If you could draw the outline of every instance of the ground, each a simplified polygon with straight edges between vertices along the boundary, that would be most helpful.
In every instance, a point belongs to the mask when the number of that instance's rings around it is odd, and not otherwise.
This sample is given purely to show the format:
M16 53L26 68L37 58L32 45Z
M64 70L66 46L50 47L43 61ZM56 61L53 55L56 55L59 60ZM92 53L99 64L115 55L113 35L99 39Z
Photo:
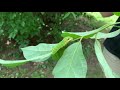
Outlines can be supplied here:
M56 63L56 61L50 60L47 61L43 63L33 63L31 62L26 64L19 67L13 68L8 68L1 66L0 67L0 78L53 78L52 73L51 73ZM84 53L86 57L88 65L88 69L87 78L104 78L104 75L101 69L97 59L96 58L94 51L93 44L94 44L94 40L85 40L81 43L83 43L84 51ZM63 24L64 30L67 25L69 28L68 32L69 31L89 31L99 27L105 24L107 22L104 22L97 17L94 17L98 19L99 20L89 18L87 17L80 17L79 19L75 20L74 21L74 22L67 21ZM18 49L9 49L5 48L0 54L1 54L0 58L9 60L12 59L18 59L16 56L20 57L22 58L18 58L20 59L24 59L23 56L24 55L19 55L19 53L17 53ZM101 43L102 45L102 42Z

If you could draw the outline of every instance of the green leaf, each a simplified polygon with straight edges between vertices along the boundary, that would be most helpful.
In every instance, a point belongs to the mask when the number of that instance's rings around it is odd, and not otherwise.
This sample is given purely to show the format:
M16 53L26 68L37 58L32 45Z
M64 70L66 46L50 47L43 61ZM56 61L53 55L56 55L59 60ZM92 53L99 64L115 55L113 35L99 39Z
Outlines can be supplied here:
M41 12L42 15L46 14L44 13L46 12Z
M73 38L74 39L80 38L80 36L72 33L73 32L65 32L63 30L61 36L65 38L65 37L69 37L68 36Z
M109 27L110 26L115 25L113 24L107 24L97 29L91 31L81 32L62 32L61 36L63 37L70 36L74 38L74 39L82 37L86 39L91 37L97 33L102 31ZM119 23L114 23L117 24Z
M96 40L94 46L96 55L98 59L98 60L101 65L103 69L103 73L104 72L106 77L111 78L115 78L111 69L105 59L104 55L103 55L100 43L98 40Z
M67 47L64 47L59 50L54 54L52 54L52 59L55 60L59 60L63 54L63 53L66 48Z
M24 27L25 26L25 22L24 21L20 24Z
M4 65L2 66L10 67L14 67L19 66L23 64L24 64L30 60L13 60L15 61L4 60L0 59L0 64Z
M114 12L112 13L118 16L120 16L120 12Z
M75 43L69 46L64 52L62 56L55 67L53 71L53 74L55 78L84 78L86 77L87 69L87 65L83 52L82 48L82 44L80 42L76 42L78 43Z
M63 18L62 17L63 20L67 18L68 17L70 17L68 16L72 13L71 12L67 12Z
M30 60L30 61L35 62L41 62L47 60L51 57L51 53L48 53L40 56L32 57Z
M71 12L71 13L76 21L77 18L75 12Z
M112 38L120 34L120 28L119 30L109 33L103 33L101 32L97 33L97 38L95 34L92 38L91 36L91 39L96 39L94 38L98 39L107 38Z
M2 27L4 23L4 21L1 21L0 23L0 27Z
M10 33L9 37L7 37L11 39L12 37L14 39L18 32L17 28L16 30L15 28L14 31Z
M66 37L56 45L52 50L52 54L54 54L60 49L65 46L72 40L74 39L71 37Z
M50 59L50 57L52 53L52 48L57 44L48 44L42 43L36 46L31 46L24 48L22 48L23 53L25 58L28 60L30 60L34 62L39 62L47 60L49 57Z
M4 31L1 29L0 30L0 35L2 35Z

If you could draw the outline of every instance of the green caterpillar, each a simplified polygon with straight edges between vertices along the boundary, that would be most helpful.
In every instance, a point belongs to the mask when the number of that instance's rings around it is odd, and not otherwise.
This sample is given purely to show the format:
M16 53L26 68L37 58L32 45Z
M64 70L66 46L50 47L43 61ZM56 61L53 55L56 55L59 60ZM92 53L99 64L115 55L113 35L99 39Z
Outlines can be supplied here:
M60 49L66 45L71 41L74 39L71 37L66 37L56 45L52 50L52 54L54 54Z

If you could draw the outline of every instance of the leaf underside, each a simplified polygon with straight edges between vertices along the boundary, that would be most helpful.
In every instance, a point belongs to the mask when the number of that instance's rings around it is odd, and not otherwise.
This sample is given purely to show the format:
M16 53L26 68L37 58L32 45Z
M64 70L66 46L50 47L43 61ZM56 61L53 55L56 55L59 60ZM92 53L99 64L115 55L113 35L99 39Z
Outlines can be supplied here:
M82 49L82 44L80 42L76 42L78 43L75 43L69 46L64 52L62 56L55 67L53 71L53 74L55 78L84 78L86 77L87 69L87 65Z

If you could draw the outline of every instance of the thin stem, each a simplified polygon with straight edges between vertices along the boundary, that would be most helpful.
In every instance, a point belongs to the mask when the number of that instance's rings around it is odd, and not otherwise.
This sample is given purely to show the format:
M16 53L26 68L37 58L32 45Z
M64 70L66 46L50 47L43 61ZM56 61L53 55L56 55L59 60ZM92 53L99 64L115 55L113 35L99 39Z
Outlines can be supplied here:
M83 37L81 37L80 42L82 41Z
M81 37L78 38L71 41L75 41L81 39Z
M120 26L112 26L115 27L120 28Z
M96 41L97 39L97 34L99 33L96 33L95 38Z

